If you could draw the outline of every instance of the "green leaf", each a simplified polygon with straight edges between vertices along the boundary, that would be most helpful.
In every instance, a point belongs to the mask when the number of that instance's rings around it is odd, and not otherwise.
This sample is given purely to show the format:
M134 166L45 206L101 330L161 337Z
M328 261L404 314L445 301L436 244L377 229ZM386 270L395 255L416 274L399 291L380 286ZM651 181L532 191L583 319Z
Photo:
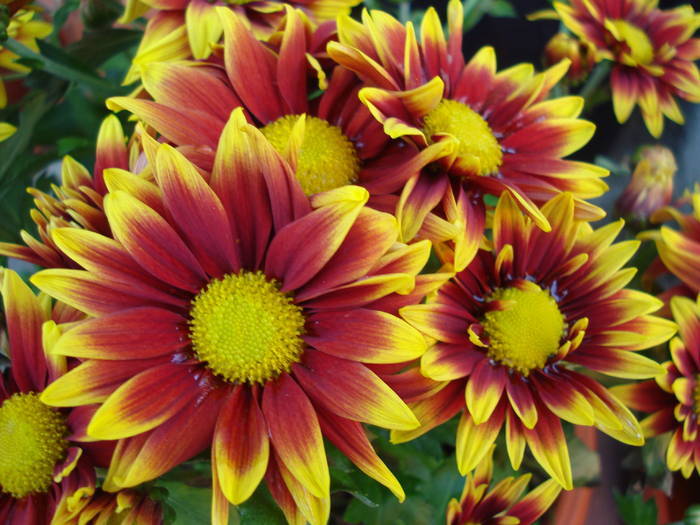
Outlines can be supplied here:
M686 511L684 518L683 525L700 525L700 505L691 505Z
M261 484L250 499L237 508L241 525L286 525L286 521L283 514L276 503L271 496L264 483Z
M80 7L80 0L64 0L61 6L53 13L53 21L54 29L52 34L50 37L51 41L57 44L59 43L60 33L61 28L63 27L68 18L71 13Z
M517 17L517 13L509 0L492 0L486 8L486 13L494 17L513 18Z
M641 493L630 491L623 496L617 489L613 495L617 505L620 516L626 525L656 525L657 521L657 509L655 501L652 499L645 501Z
M130 49L138 44L144 32L135 30L118 28L108 28L97 31L91 31L86 33L81 40L71 45L68 49L71 55L75 57L85 64L92 67L97 67L102 65L106 61L113 56Z

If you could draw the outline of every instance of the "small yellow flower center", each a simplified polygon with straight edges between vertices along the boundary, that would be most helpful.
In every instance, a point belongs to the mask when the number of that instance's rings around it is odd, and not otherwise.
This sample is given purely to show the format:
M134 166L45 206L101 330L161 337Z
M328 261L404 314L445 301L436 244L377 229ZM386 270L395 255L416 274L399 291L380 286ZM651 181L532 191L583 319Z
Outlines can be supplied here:
M628 64L633 66L638 64L647 65L653 61L654 55L654 49L652 43L644 31L626 20L619 19L617 20L609 20L608 22L616 34L616 38L627 45L629 49L628 55L631 57L634 63Z
M444 99L423 118L423 131L429 141L433 135L444 133L454 136L459 142L458 155L466 159L475 165L477 174L483 176L495 173L502 164L503 153L499 143L485 119L466 104L454 100Z
M488 339L488 354L490 358L525 375L534 369L540 369L545 366L548 358L558 350L565 327L565 321L554 298L547 291L540 289L536 291L534 285L530 289L524 290L514 287L499 289L489 299L502 301L501 309L491 310L485 314L481 324Z
M262 272L241 271L210 282L193 300L190 312L190 337L194 352L216 374L230 382L252 383L269 381L290 370L291 365L299 360L303 350L303 341L301 336L304 332L305 318L300 307L294 304L291 297L279 291L279 284L274 280L268 280Z
M18 499L33 493L45 492L50 488L55 465L63 458L68 447L68 441L64 438L69 431L64 418L57 410L42 403L35 392L11 395L0 407L0 489Z
M297 160L296 176L306 194L311 195L354 183L360 171L360 161L354 145L343 133L339 127L331 125L325 120L307 115L305 119L304 134ZM279 153L285 155L288 151L291 133L300 116L296 115L286 115L263 127L261 131Z

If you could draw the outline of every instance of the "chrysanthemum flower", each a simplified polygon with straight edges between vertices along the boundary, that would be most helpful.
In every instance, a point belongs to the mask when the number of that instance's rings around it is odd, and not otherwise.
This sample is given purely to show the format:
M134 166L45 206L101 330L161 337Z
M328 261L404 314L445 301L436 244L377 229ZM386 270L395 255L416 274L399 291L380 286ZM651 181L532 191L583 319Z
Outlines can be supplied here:
M559 495L561 488L553 479L545 481L521 499L523 493L533 475L527 474L515 478L509 476L490 488L493 472L493 451L495 447L491 449L473 472L468 474L459 502L454 498L448 503L446 525L530 525L544 514Z
M655 241L660 260L665 268L659 268L658 264L653 266L650 276L654 276L668 270L690 289L690 295L694 296L700 292L700 266L697 259L700 255L700 191L696 191L688 196L693 210L689 213L684 213L676 207L665 207L657 211L651 218L653 222L661 222L671 220L675 220L680 227L680 231L664 225L658 230L651 230L640 234L639 239Z
M263 477L290 522L326 523L329 511L329 473L323 445L324 435L365 472L403 498L401 486L374 452L359 422L408 431L419 423L403 401L363 363L401 363L419 357L426 347L421 334L395 315L394 292L410 292L430 250L428 241L410 246L396 243L397 227L394 217L363 206L369 196L363 188L348 186L306 198L289 168L256 128L247 124L242 109L236 109L223 132L209 181L183 156L166 143L159 146L154 165L155 184L143 181L132 185L121 171L108 172L105 210L114 239L74 227L53 230L54 242L86 270L53 269L40 272L31 279L37 286L94 317L66 331L53 348L55 354L79 357L85 361L47 389L41 399L57 407L102 403L88 426L88 435L103 439L120 439L104 485L108 491L153 479L211 444L215 496L213 515L225 524L226 500L238 505L250 496Z
M10 243L0 242L0 254L29 262L44 267L78 267L71 259L62 254L51 238L51 231L58 227L77 227L105 234L110 232L102 207L102 201L106 190L103 173L106 168L127 169L135 164L135 160L130 161L123 130L116 116L112 115L104 120L98 133L94 171L94 176L81 164L69 156L64 157L61 168L61 186L52 185L53 196L32 187L27 190L34 198L35 208L29 213L37 228L39 240L24 230L19 233L26 246Z
M47 22L39 20L34 20L35 11L28 9L20 9L13 14L7 27L7 33L8 37L13 39L34 51L39 52L38 44L35 40L44 38L52 32L53 28L51 24ZM25 65L16 62L19 56L0 44L0 68L20 73L28 73L31 69Z
M671 471L680 470L687 479L696 469L700 474L700 436L698 432L698 416L700 412L700 384L697 380L700 376L700 308L697 302L685 297L676 296L672 298L670 303L674 319L678 323L680 336L671 340L670 347L672 361L664 362L665 373L652 380L630 385L614 387L612 391L631 408L652 414L640 423L646 437L651 437L673 431L666 453L666 462Z
M598 219L605 214L602 210L581 200L601 195L608 187L600 178L608 172L593 165L562 159L587 144L596 126L578 118L584 103L578 96L545 100L552 88L567 71L567 61L536 75L532 64L522 64L497 73L495 52L491 47L482 48L466 65L462 50L462 3L457 0L450 0L448 8L448 36L443 35L441 21L433 8L428 9L422 20L419 44L412 23L403 25L383 11L363 12L363 24L342 16L338 23L339 42L329 42L327 51L334 60L355 72L369 85L358 94L391 138L402 138L423 149L423 166L432 165L418 173L406 172L403 178L376 172L374 183L401 194L396 211L405 241L411 239L420 229L428 212L441 205L441 216L454 214L449 208L457 208L468 230L476 233L462 240L467 247L457 254L456 269L461 270L475 253L483 231L484 217L482 195L509 192L542 229L549 230L549 224L537 207L563 190L575 194L579 216ZM454 147L434 148L449 141Z
M9 345L10 368L0 379L0 442L3 448L0 457L0 522L7 524L48 524L59 500L64 496L68 497L81 489L89 491L95 488L89 481L92 464L87 460L79 440L85 429L83 418L90 410L79 409L74 411L59 410L42 403L40 396L46 385L66 372L66 357L47 354L58 335L57 322L71 322L83 317L59 304L52 310L47 296L35 296L17 274L10 270L2 270L0 277Z
M635 106L639 105L648 130L656 138L663 132L663 115L682 125L684 119L674 97L679 97L694 102L700 102L700 74L694 61L700 58L700 39L692 37L700 25L700 18L691 6L687 5L668 10L657 9L658 0L570 0L569 3L555 2L554 7L565 26L595 49L597 60L611 60L614 64L611 76L611 87L615 114L619 122L626 122Z
M295 168L295 173L307 195L366 180L375 172L383 172L389 179L411 169L408 148L390 147L392 142L357 97L360 82L351 72L337 67L326 81L324 71L311 54L324 45L329 35L324 31L311 32L299 11L286 7L286 21L276 53L268 45L255 39L254 35L231 10L219 9L225 33L224 50L225 76L219 67L204 67L200 64L172 63L152 64L144 70L143 83L154 101L124 97L111 98L108 103L111 108L129 110L175 145L197 145L211 148L212 156L222 130L232 109L241 106L272 144ZM310 95L318 89L319 80L312 81L310 75L319 78L325 89L319 98L309 102Z
M338 15L349 14L352 7L360 3L360 0L293 0L287 3L275 0L257 0L232 2L224 0L127 0L124 14L119 22L128 23L152 8L159 10L147 26L140 46L133 61L133 65L123 83L128 84L138 79L140 74L139 68L151 62L156 62L189 58L202 59L209 57L211 53L211 44L219 41L224 31L224 25L216 12L217 6L222 6L240 19L242 23L252 30L256 38L265 39L274 32L284 15L286 5L301 9L314 24L334 20Z
M541 210L553 228L547 234L523 216L508 193L501 197L494 216L492 250L480 250L471 264L442 287L427 304L402 307L400 314L410 323L436 342L421 358L421 373L446 385L436 394L411 406L423 425L416 431L393 431L394 442L410 440L463 410L456 437L458 467L463 474L478 465L504 425L508 453L514 469L520 466L526 443L541 466L566 489L572 488L572 475L561 419L580 425L592 425L624 443L639 445L644 441L638 423L626 407L595 380L582 373L585 369L625 378L649 378L661 372L661 365L635 352L662 343L674 335L674 323L648 314L663 305L656 297L624 288L634 275L635 268L620 269L638 248L638 240L611 244L622 227L622 220L594 231L587 223L575 220L573 198L565 193L545 204Z

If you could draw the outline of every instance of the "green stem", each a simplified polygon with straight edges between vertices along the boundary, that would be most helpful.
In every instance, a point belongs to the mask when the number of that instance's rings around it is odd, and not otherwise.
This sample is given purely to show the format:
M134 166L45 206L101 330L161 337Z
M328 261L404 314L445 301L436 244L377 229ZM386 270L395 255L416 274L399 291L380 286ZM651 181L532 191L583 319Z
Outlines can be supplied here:
M399 20L404 24L411 19L411 0L403 1L399 4Z
M585 99L587 105L588 105L591 97L596 91L607 77L611 68L611 62L606 60L606 61L601 62L596 66L578 95Z

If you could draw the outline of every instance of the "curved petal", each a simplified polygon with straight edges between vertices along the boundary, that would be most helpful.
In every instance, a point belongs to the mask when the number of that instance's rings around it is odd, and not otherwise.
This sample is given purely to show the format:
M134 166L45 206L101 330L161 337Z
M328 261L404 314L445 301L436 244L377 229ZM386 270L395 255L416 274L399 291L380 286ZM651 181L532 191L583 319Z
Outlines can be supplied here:
M329 496L330 477L319 423L312 405L303 391L288 374L282 374L278 379L265 385L263 393L262 408L271 441L282 462L303 487L317 498L325 498Z

